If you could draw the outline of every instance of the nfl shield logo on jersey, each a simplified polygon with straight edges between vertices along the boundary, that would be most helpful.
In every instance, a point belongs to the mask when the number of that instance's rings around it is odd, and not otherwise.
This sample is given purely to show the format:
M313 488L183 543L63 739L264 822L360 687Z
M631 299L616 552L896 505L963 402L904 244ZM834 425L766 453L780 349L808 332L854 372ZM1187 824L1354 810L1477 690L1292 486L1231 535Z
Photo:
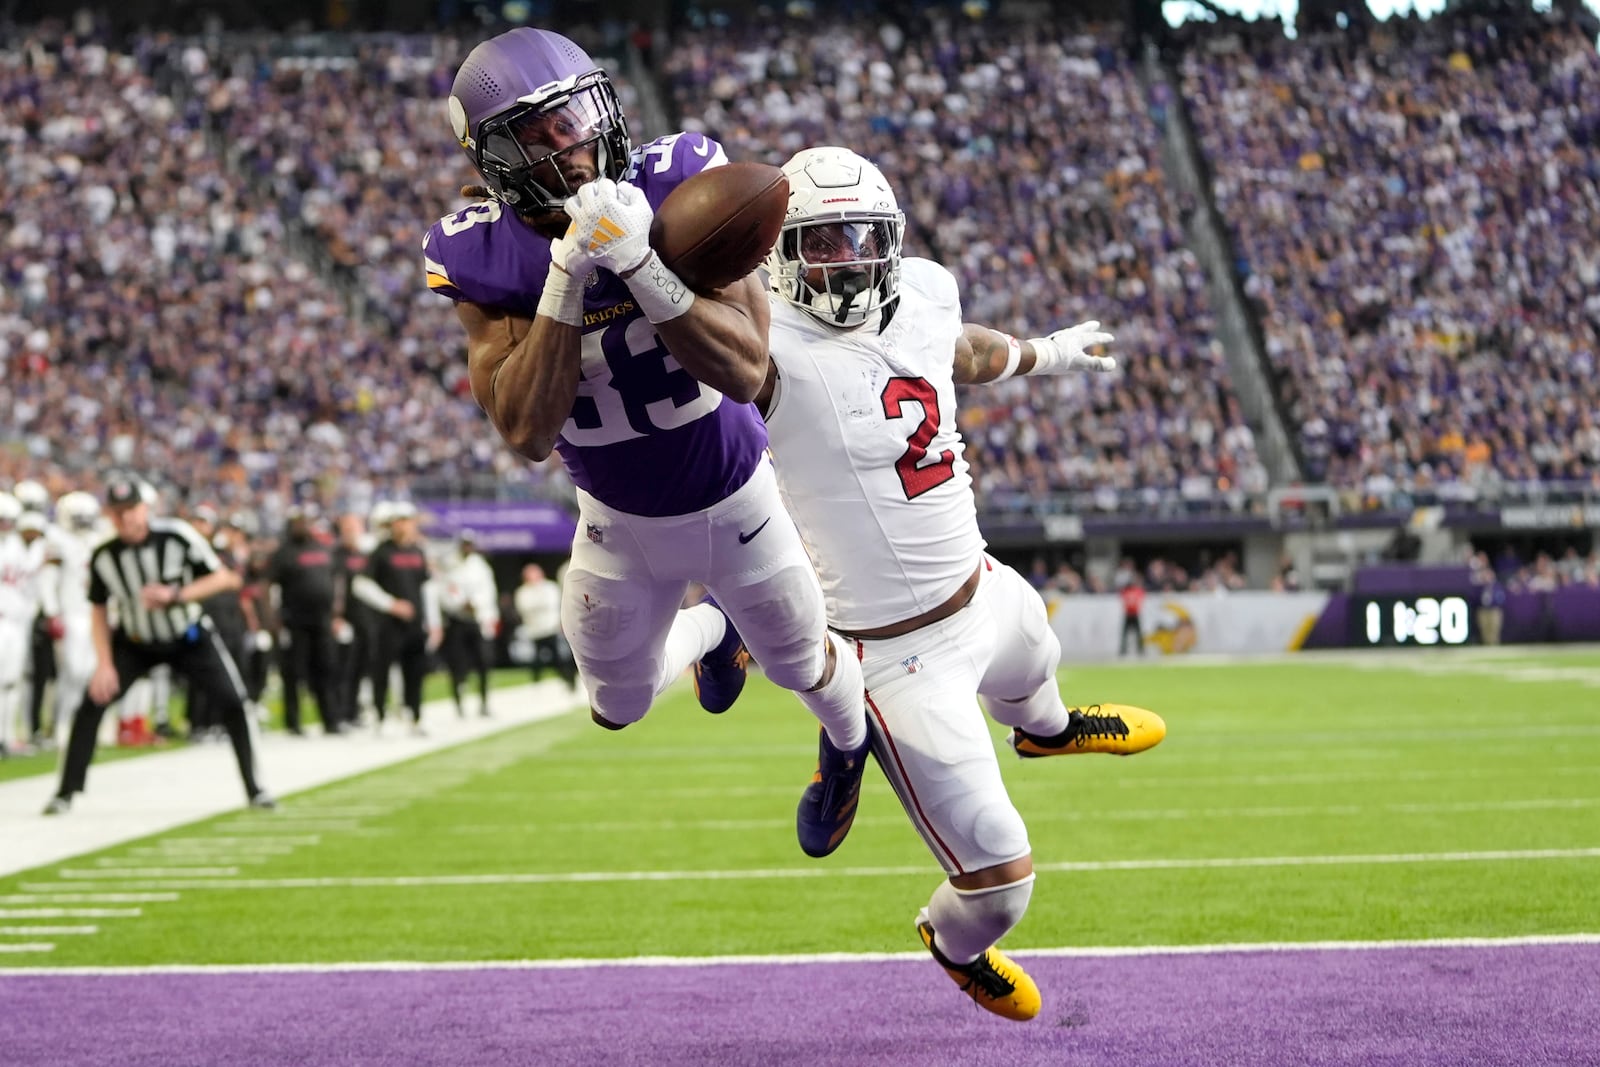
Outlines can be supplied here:
M918 656L914 655L901 660L901 665L907 674L913 674L918 672L924 668Z
M594 523L586 523L586 533L589 540L595 543L603 543L604 536L603 529L598 525Z

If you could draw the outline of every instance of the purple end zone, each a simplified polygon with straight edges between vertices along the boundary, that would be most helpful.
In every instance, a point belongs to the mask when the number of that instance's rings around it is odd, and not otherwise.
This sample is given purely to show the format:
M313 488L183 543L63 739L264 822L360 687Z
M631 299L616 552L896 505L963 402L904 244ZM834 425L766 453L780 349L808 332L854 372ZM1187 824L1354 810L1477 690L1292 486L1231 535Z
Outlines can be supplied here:
M74 976L0 975L0 1061L11 1067L248 1067L376 1065L418 1067L788 1065L1138 1067L1319 1067L1327 1064L1372 1067L1595 1067L1600 1064L1600 944L1247 953L1106 958L1020 958L1045 991L1045 1012L1027 1025L1008 1022L978 1011L930 961L454 971Z

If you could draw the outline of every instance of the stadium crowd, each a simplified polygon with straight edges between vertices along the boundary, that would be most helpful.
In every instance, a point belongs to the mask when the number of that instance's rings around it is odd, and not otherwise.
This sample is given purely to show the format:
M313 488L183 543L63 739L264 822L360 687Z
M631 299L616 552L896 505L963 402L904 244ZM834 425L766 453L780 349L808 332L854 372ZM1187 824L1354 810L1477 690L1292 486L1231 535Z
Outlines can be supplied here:
M1359 490L1369 500L1486 495L1502 485L1550 480L1600 486L1600 391L1595 372L1600 339L1600 110L1600 59L1591 36L1567 21L1508 27L1469 19L1402 21L1293 41L1271 34L1188 51L1182 63L1183 91L1214 175L1213 193L1231 228L1247 293L1258 311L1290 426L1298 427L1309 479Z
M456 358L456 341L444 342L448 307L438 308L429 330L398 337L382 320L354 317L338 288L295 255L289 241L296 219L325 220L324 233L342 229L381 275L384 215L337 214L320 195L294 200L229 170L220 147L232 139L244 164L265 158L241 131L228 128L230 114L293 117L293 111L215 74L204 50L159 38L141 38L125 53L63 34L40 33L0 52L0 141L10 146L0 167L0 354L7 449L0 456L0 478L38 477L58 493L71 486L90 488L108 465L146 471L181 499L260 508L271 523L296 499L365 511L378 498L407 496L421 477L443 484L486 472L505 480L538 479L485 433L480 411L439 372ZM412 232L455 202L418 196ZM358 136L353 115L343 141L357 153L374 138ZM321 189L325 174L284 170ZM415 239L406 239L406 257L416 280Z
M465 41L451 37L334 39L308 51L278 38L138 38L120 50L60 27L36 27L0 52L0 140L13 148L0 166L0 355L8 424L0 477L40 477L59 490L91 480L107 458L228 506L255 500L273 518L297 498L360 510L425 483L562 489L559 465L528 466L497 445L466 393L458 327L447 305L418 283L417 233L453 205L470 170L444 129L438 107ZM1600 325L1600 117L1580 103L1600 95L1600 55L1570 26L1498 36L1477 23L1434 21L1330 38L1222 37L1184 52L1181 79L1310 479L1361 492L1367 504L1466 494L1533 479L1600 480L1594 357ZM1199 266L1181 238L1186 212L1161 175L1159 119L1174 103L1143 83L1111 31L934 22L913 31L861 20L812 25L781 19L685 30L664 51L660 74L683 125L721 138L732 157L775 161L816 140L845 141L877 159L902 187L910 252L943 261L961 280L966 317L1019 333L1097 317L1115 333L1127 373L1112 379L1015 383L964 392L962 424L986 507L1175 512L1257 502L1268 480L1225 370Z
M908 219L907 251L945 263L961 283L964 317L1022 335L1098 318L1115 334L1126 372L1113 379L1016 382L963 393L962 425L979 494L989 508L1030 507L1067 493L1082 510L1171 510L1224 500L1238 507L1267 488L1267 474L1226 377L1199 264L1183 243L1178 204L1159 164L1160 133L1138 76L1110 30L1094 33L1075 26L934 22L913 30L864 20L816 26L752 20L678 35L663 72L686 127L703 129L724 143L733 157L781 163L797 148L820 141L847 144L874 159L897 184Z

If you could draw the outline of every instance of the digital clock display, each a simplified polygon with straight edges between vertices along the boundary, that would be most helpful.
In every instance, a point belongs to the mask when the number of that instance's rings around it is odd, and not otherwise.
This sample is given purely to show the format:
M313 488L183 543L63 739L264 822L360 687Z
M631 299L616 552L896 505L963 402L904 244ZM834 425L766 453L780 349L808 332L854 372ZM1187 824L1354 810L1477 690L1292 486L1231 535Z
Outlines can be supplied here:
M1456 646L1469 644L1476 636L1471 602L1462 595L1389 597L1359 598L1355 604L1354 628L1358 644L1370 646Z

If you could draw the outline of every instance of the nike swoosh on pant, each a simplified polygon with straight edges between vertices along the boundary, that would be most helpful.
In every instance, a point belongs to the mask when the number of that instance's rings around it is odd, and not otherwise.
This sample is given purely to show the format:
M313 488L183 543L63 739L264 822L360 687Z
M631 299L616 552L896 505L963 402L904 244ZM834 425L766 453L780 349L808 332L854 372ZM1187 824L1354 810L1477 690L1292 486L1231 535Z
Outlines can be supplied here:
M754 530L747 534L740 532L738 538L741 544L747 544L757 536L765 527L770 521L770 516Z

